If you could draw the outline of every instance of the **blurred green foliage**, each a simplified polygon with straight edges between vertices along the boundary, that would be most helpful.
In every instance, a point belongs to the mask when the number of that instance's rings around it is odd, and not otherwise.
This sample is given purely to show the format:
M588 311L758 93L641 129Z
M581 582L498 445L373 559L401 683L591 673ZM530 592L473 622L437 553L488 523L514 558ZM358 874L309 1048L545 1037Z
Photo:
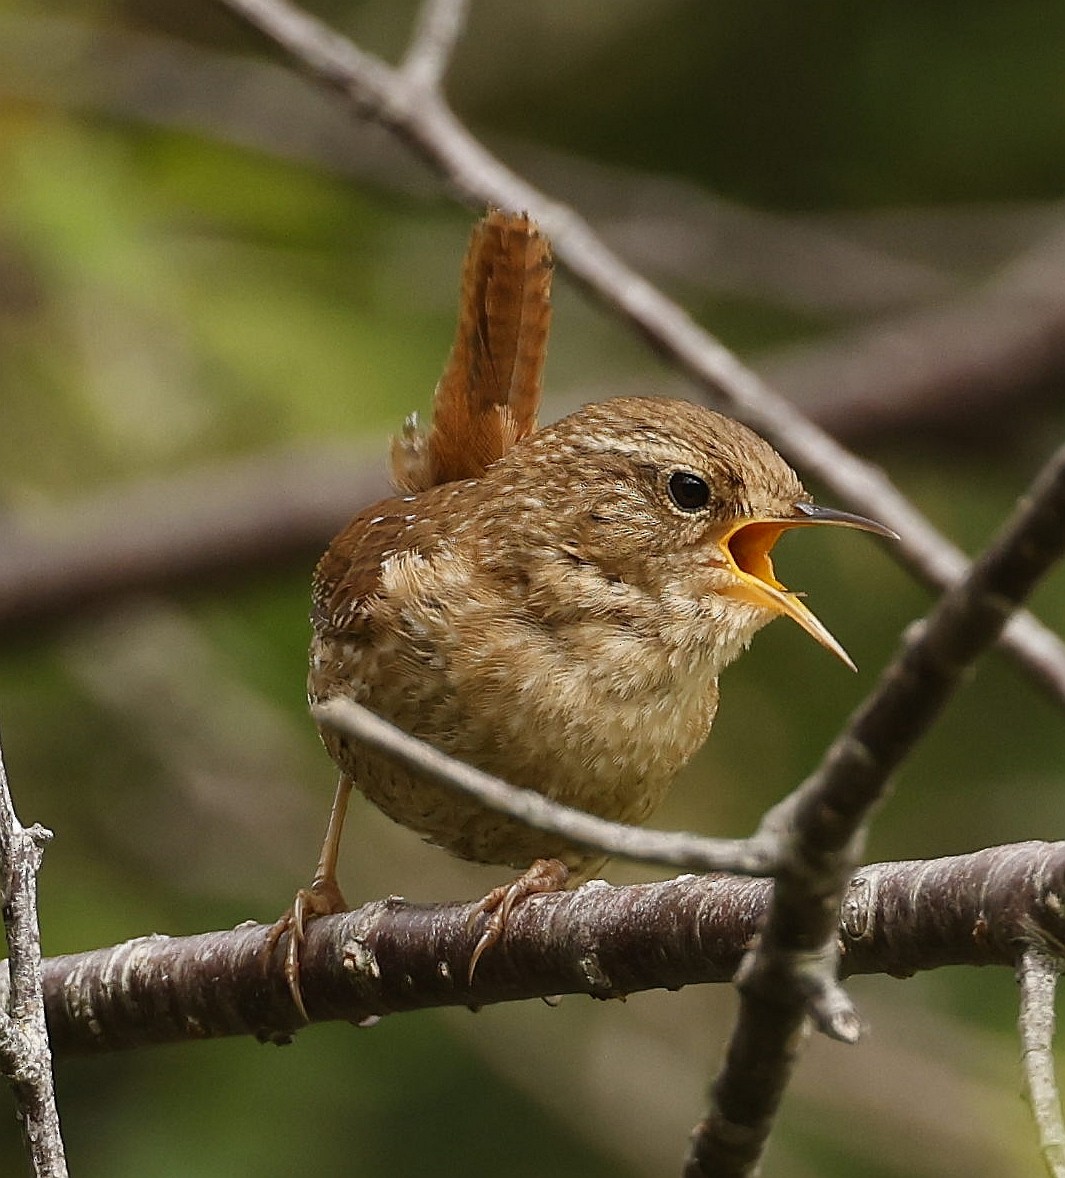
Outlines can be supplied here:
M69 0L45 17L33 3L0 1L0 507L24 513L139 477L192 469L302 439L386 435L410 409L425 407L448 348L468 215L423 178L392 183L389 161L356 176L307 132L307 154L246 146L213 123L163 117L182 80L131 67L148 47L254 54L263 46L213 5L140 0ZM986 203L992 212L1060 199L1065 175L1063 12L1039 3L841 5L660 0L637 4L475 2L449 90L476 129L519 159L530 144L685 180L700 190L787 212ZM307 568L164 599L123 603L49 631L7 636L0 654L0 710L8 768L21 816L56 829L40 883L46 952L74 951L153 931L183 933L278 915L311 868L333 774L303 711ZM625 1005L584 1002L391 1018L372 1030L318 1027L281 1052L248 1042L211 1043L58 1064L59 1096L74 1173L120 1175L645 1174L672 1172L728 1024L731 997L723 993L638 996ZM906 983L855 982L874 1034L857 1052L818 1044L790 1097L768 1171L778 1175L1002 1175L1035 1171L1034 1135L1015 1103L1012 982L1002 973L952 971ZM660 824L739 834L805 773L928 597L864 537L826 535L784 544L779 564L851 650L863 673L847 677L793 627L773 626L727 678L715 737L658 819ZM992 655L907 766L873 833L869 856L920 858L1021 838L1063 838L1061 715L1003 658ZM1065 422L1060 393L1036 406L1004 404L990 427L862 441L932 518L971 549L992 533ZM499 876L456 865L360 807L350 825L342 874L350 897L474 895ZM612 380L659 382L664 370L615 323L583 302L560 277L548 391L603 395ZM835 320L690 283L692 311L745 355L835 330ZM316 8L375 51L399 52L415 6L372 0ZM80 38L92 32L128 46L124 69L104 81ZM0 1098L0 1173L22 1173L22 1151L6 1094ZM1060 629L1065 618L1061 576L1038 596L1040 613ZM566 200L564 155L538 167ZM959 266L982 280L993 265L972 255ZM207 92L223 113L240 96ZM645 877L620 865L611 879Z

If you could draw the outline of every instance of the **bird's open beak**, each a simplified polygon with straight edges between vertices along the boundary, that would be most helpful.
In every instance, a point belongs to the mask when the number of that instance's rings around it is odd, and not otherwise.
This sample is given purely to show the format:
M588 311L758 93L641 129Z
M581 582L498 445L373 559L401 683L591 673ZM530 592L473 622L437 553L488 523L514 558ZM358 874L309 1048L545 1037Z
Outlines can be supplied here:
M825 524L854 528L898 540L893 531L865 517L804 502L794 504L794 516L766 517L743 520L727 530L718 542L721 551L740 584L725 592L787 615L854 671L855 665L842 646L804 603L800 595L787 590L775 577L770 552L784 531L797 527Z

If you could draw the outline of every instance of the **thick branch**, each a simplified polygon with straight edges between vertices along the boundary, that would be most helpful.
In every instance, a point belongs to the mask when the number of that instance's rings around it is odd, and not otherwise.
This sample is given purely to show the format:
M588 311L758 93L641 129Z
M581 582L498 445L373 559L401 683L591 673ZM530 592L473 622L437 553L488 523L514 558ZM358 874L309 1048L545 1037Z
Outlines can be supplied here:
M556 259L579 281L715 398L721 399L805 471L815 475L854 508L892 527L903 539L894 550L917 576L941 589L953 584L965 573L966 559L893 485L881 471L857 458L797 411L679 307L615 256L573 210L548 198L503 165L456 119L439 94L411 86L405 76L284 0L220 0L293 57L312 77L347 96L361 116L374 118L401 138L446 178L471 204L530 210L550 238ZM1065 644L1031 616L1015 617L1004 636L1005 645L1048 692L1065 707Z
M771 883L733 876L683 877L665 882L616 888L597 880L573 892L538 897L515 910L503 941L483 958L472 986L466 981L466 964L478 934L467 927L472 904L413 905L395 897L310 924L302 960L303 993L312 1021L339 1019L365 1025L386 1014L446 1005L475 1006L560 994L584 994L604 998L650 989L729 981L765 913ZM181 938L145 937L114 947L44 961L48 1023L58 1052L110 1051L144 1045L240 1034L281 1041L304 1025L291 1000L278 956L264 957L266 926L250 924L228 931ZM1028 937L1065 940L1065 842L1014 844L935 861L874 864L862 868L847 891L840 928L844 973L905 975L946 965L1014 965L1017 942Z
M834 979L836 921L845 882L860 850L870 813L885 795L891 773L935 719L977 655L995 640L1012 611L1065 551L1065 449L1061 447L993 544L974 562L965 581L946 594L925 621L911 628L901 651L827 753L818 770L764 819L762 830L780 832L792 849L792 858L776 876L776 891L758 945L740 973L741 1007L723 1071L715 1084L711 1112L694 1139L686 1175L747 1175L755 1168L794 1063L806 1013L811 1012L823 1030L845 1039L857 1038L857 1018Z

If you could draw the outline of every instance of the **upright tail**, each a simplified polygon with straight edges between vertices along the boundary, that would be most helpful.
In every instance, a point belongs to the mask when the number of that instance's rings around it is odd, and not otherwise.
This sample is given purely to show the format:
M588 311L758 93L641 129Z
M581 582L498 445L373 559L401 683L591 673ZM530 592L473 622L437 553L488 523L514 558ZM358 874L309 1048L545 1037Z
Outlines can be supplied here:
M419 429L416 417L409 417L401 435L393 439L391 453L392 478L397 488L414 493L445 482L481 477L487 466L507 452L514 444L536 430L551 313L550 296L552 265L549 243L529 216L491 209L472 231L464 264L457 331L445 371L435 391L431 426L427 431Z

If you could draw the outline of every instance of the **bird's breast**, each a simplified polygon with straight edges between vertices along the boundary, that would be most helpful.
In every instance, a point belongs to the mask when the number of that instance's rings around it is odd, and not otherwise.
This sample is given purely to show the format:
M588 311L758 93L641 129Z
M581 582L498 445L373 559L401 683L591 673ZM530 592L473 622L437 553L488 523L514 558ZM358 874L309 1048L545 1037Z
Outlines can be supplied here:
M707 738L717 706L716 664L697 644L672 640L652 611L615 609L610 617L537 611L500 586L479 584L458 561L445 568L412 568L409 562L394 577L404 592L382 592L355 633L315 638L311 660L310 693L313 699L343 692L445 751L515 784L584 810L619 821L642 822L657 807L675 774ZM327 746L365 794L389 815L463 857L522 866L538 857L555 856L577 866L585 857L561 841L527 829L433 783L424 782L327 734Z

